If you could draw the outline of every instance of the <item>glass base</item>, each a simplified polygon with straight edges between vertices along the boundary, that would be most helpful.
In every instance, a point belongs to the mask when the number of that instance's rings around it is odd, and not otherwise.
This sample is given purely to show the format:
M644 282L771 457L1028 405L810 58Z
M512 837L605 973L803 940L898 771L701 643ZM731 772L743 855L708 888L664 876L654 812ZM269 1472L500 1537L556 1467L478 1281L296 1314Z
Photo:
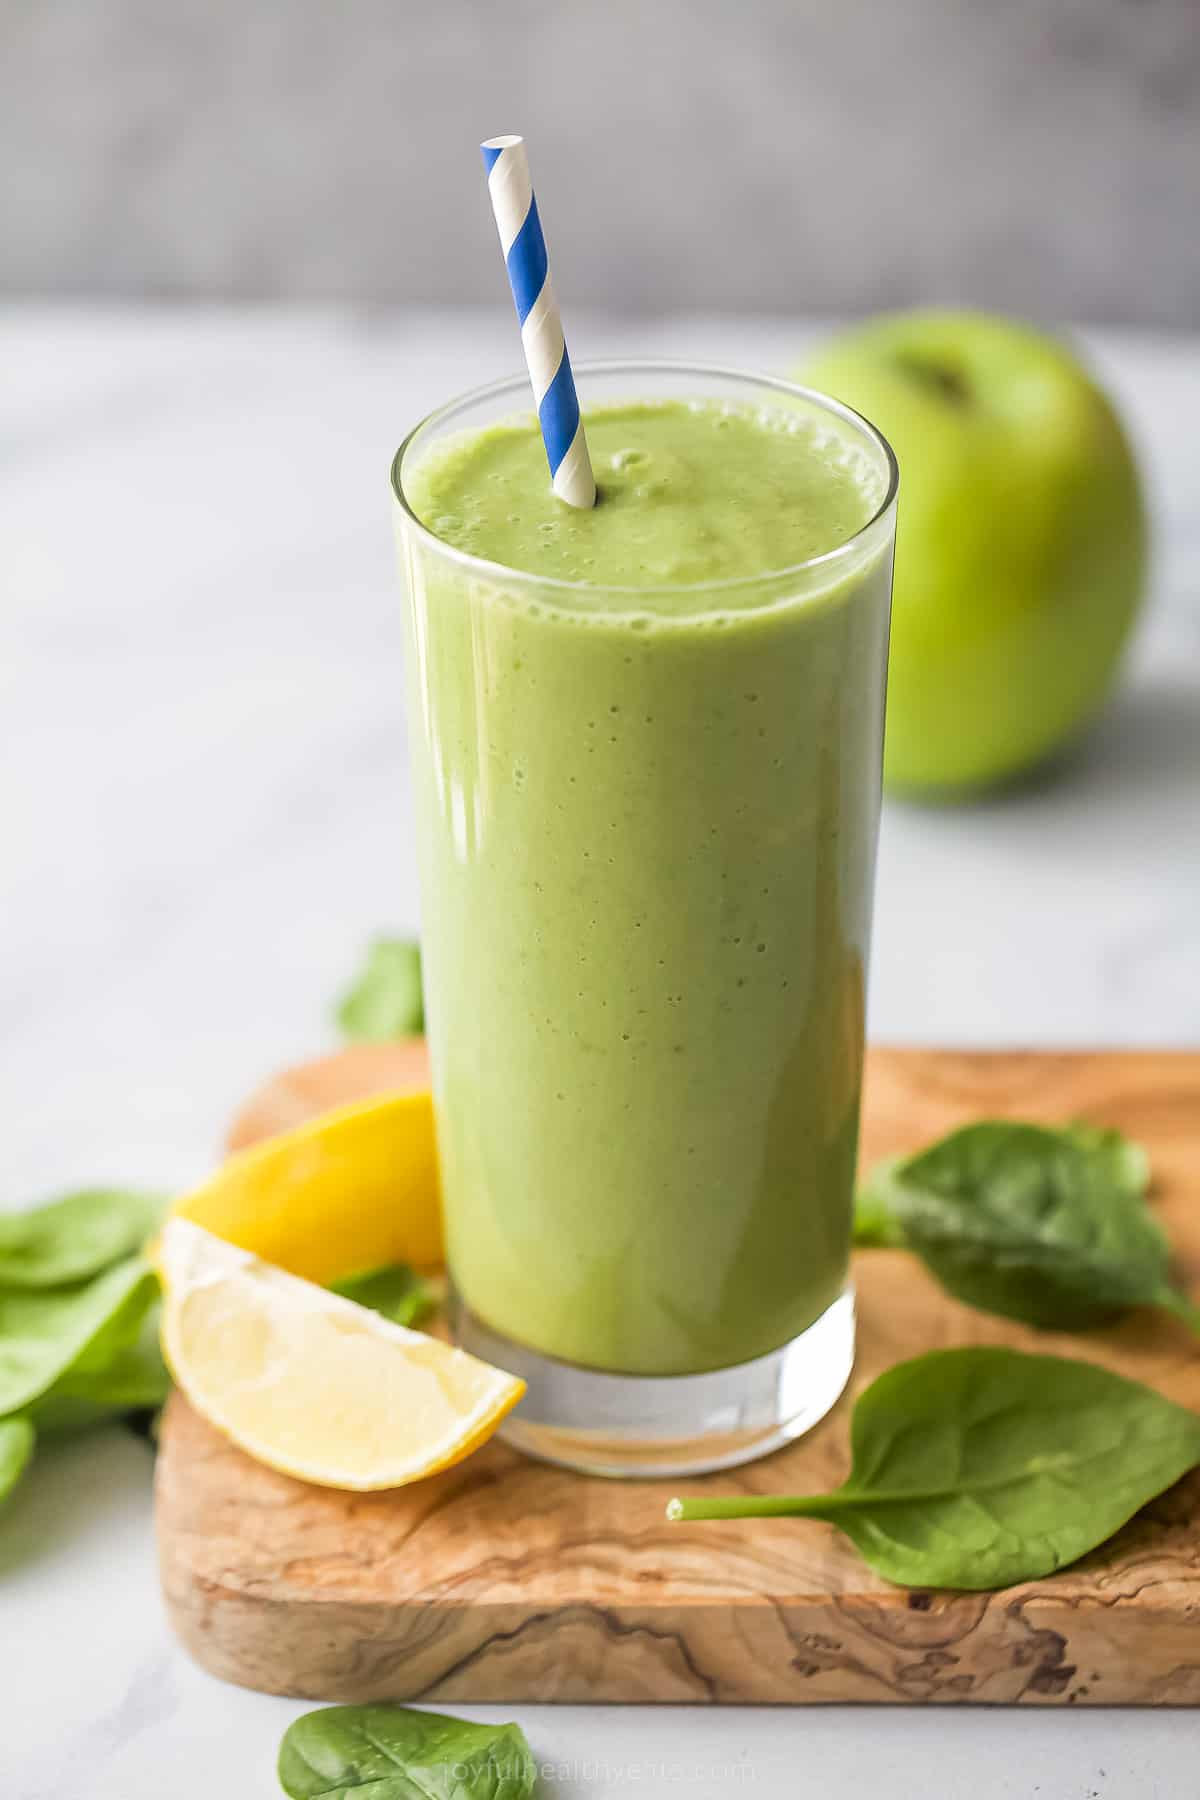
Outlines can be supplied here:
M817 1321L793 1341L754 1361L702 1374L672 1377L627 1376L592 1370L545 1356L490 1329L452 1292L449 1312L455 1341L469 1352L524 1379L528 1391L498 1433L507 1443L540 1460L594 1475L616 1477L693 1475L733 1467L762 1456L806 1433L833 1407L848 1380L854 1358L855 1318L853 1289L848 1287Z

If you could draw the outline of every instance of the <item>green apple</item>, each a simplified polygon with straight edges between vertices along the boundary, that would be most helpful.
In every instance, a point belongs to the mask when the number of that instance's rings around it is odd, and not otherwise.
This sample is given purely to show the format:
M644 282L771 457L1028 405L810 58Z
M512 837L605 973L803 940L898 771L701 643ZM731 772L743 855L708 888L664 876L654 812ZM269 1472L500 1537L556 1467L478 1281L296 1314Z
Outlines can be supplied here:
M1078 733L1106 697L1141 598L1146 560L1145 512L1134 455L1113 407L1077 358L1059 342L1015 321L979 314L927 311L881 317L836 337L807 362L801 379L860 410L892 442L900 467L899 512L884 777L891 790L959 793L1009 779L1033 767Z

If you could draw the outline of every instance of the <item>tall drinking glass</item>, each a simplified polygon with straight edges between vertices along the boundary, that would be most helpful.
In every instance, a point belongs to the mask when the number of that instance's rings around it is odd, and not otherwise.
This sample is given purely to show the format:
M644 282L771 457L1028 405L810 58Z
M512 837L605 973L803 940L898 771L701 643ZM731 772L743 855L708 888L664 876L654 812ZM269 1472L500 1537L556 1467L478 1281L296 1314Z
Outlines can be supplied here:
M555 579L485 561L443 540L438 518L417 516L413 477L438 450L529 410L524 380L507 381L450 404L417 426L395 457L393 480L406 599L409 734L418 828L427 1004L455 1335L460 1344L526 1379L529 1393L504 1428L510 1441L543 1458L607 1474L695 1472L745 1461L810 1428L836 1400L853 1365L854 1319L848 1260L863 1056L865 982L877 831L897 473L891 449L868 422L833 401L788 384L713 367L634 362L576 369L583 412L622 401L701 403L793 416L800 442L856 459L872 489L867 523L822 556L734 580L634 589Z

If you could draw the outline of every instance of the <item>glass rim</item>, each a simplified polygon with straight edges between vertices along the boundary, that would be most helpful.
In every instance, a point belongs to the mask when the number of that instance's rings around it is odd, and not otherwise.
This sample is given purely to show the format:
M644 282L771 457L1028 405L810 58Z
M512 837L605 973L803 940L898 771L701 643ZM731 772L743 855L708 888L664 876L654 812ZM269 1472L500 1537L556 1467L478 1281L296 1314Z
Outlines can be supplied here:
M872 516L846 540L815 556L788 565L712 581L643 585L615 584L548 575L503 564L462 549L441 538L415 513L403 486L403 461L420 435L471 406L524 390L533 409L527 372L510 375L455 396L420 419L404 437L391 463L391 486L407 523L424 543L444 557L479 576L510 587L517 584L578 596L593 594L639 597L643 603L654 596L728 593L785 581L815 572L835 572L842 563L862 553L895 506L900 481L896 456L884 434L864 415L830 395L783 378L722 363L666 358L612 358L587 361L573 365L577 378L628 373L691 375L743 382L806 401L835 416L864 436L882 455L887 474L884 496Z

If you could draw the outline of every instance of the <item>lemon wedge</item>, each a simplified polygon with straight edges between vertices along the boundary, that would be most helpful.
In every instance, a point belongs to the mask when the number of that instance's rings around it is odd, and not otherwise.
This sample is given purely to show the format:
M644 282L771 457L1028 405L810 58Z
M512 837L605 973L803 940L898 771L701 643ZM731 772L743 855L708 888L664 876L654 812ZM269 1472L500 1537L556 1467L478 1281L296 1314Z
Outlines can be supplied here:
M164 1354L178 1384L196 1410L255 1459L294 1477L321 1485L357 1491L401 1486L460 1461L490 1436L525 1391L523 1382L435 1339L397 1324L269 1264L186 1220L169 1220L158 1245L158 1262L165 1289L162 1332Z
M428 1091L399 1093L344 1105L233 1155L208 1181L174 1203L170 1217L186 1220L290 1273L322 1285L396 1262L428 1267L443 1261L440 1198L432 1097Z

